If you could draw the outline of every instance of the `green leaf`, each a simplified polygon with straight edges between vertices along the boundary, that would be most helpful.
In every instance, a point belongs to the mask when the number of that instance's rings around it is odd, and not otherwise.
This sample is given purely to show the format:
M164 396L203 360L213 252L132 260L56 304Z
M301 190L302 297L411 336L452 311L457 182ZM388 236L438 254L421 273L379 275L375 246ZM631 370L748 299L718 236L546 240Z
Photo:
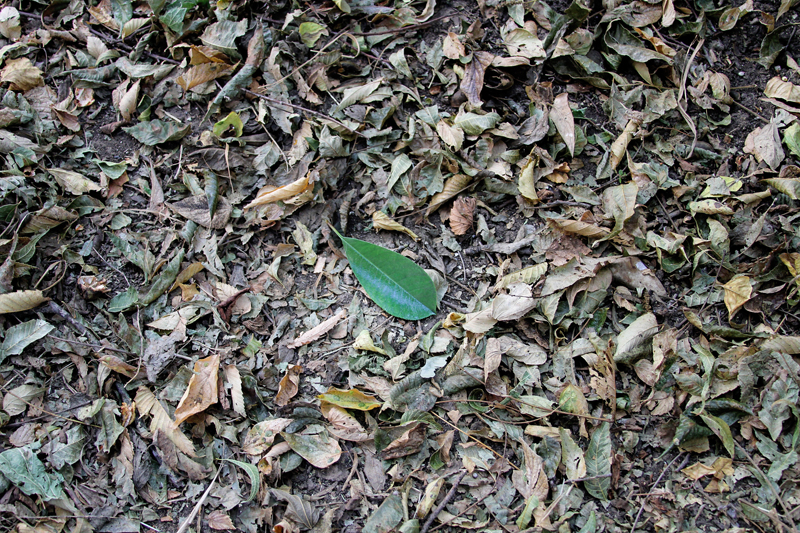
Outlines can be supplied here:
M122 27L133 17L133 8L131 0L111 0L111 6L114 19L118 22L119 26Z
M175 33L181 33L183 28L185 18L188 11L186 8L179 6L175 6L167 10L164 14L159 17L160 22L161 22Z
M346 409L350 409L362 411L367 411L383 406L382 402L378 401L374 396L367 395L357 389L343 390L331 387L324 393L316 396L321 400Z
M404 505L400 495L394 493L385 499L378 509L367 519L362 530L365 533L387 533L396 527L403 518L403 511Z
M420 320L436 313L436 290L432 280L424 270L409 259L395 252L358 239L344 237L334 229L344 244L344 251L355 275L371 299L385 311L393 316L407 320Z
M140 122L140 123L134 126L122 129L129 134L145 145L150 146L181 139L190 132L191 128L188 124L181 126L173 122L169 122L158 120Z
M61 486L63 479L59 473L47 473L44 465L29 446L18 448L12 448L0 454L0 472L24 493L30 496L37 495L46 500L52 500L65 497Z
M329 436L326 430L315 435L295 434L281 432L281 435L294 452L317 468L323 469L328 467L337 462L341 456L342 451L337 441Z
M96 159L91 160L99 167L102 172L112 180L115 180L121 177L127 170L127 163L123 162L116 162L118 163Z
M177 276L180 270L180 265L185 253L182 248L164 268L155 280L146 294L140 296L139 301L144 305L148 305L161 296L167 289L171 287Z
M706 414L700 414L700 416L706 424L721 441L732 458L734 457L735 447L731 430L728 424L722 419L712 415Z
M467 113L459 114L455 119L453 125L458 126L468 135L478 135L482 133L486 130L494 127L501 118L497 113L492 112L484 115L480 115L473 113Z
M784 130L783 139L784 142L789 149L796 157L800 158L800 125L796 122Z
M612 449L610 435L610 423L604 422L593 433L586 454L587 477L597 477L594 479L589 479L584 482L584 488L592 495L605 501L608 497L608 493L611 483L611 455Z
M38 319L29 321L13 326L7 330L0 350L0 363L8 356L20 354L27 346L49 334L55 327L43 320Z
M252 501L257 495L260 488L260 475L257 467L254 465L240 461L231 459L223 459L242 468L248 475L250 479L251 487L250 495L246 502Z
M300 37L304 44L310 48L314 46L319 39L319 38L328 33L327 28L315 22L304 22L300 24L299 29Z
M214 124L212 132L218 139L230 131L232 131L234 137L239 138L243 132L243 124L241 119L235 111L231 111L228 116Z
M118 294L111 299L108 304L108 311L111 313L117 313L124 312L130 309L138 303L138 292L135 286L130 286L127 290Z

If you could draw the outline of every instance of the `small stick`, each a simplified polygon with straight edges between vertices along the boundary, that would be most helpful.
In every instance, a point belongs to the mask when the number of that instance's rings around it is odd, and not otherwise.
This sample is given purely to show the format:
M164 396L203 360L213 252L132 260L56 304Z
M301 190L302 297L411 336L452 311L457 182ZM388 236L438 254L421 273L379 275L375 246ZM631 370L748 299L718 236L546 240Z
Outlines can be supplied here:
M448 492L440 503L429 516L420 531L420 533L427 533L435 519L454 496L457 490L459 485L468 472L464 470L453 484L449 492Z
M662 471L660 475L655 482L652 487L652 489L656 488L666 473L672 465L683 453L680 453L667 464ZM637 526L645 505L647 498L645 498L642 502L633 524L630 531L633 533ZM683 463L677 468L681 469L688 460L690 455L687 455Z

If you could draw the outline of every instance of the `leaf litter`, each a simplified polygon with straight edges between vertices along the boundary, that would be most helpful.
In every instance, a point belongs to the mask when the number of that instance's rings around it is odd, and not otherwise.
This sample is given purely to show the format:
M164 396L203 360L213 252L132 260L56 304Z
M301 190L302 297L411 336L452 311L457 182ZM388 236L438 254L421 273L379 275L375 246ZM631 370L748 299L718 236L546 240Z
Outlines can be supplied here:
M16 531L435 531L793 531L797 523L800 356L800 245L796 231L800 193L800 95L795 2L731 5L706 2L438 2L216 3L100 1L0 9L0 150L4 158L0 282L0 460L1 528Z

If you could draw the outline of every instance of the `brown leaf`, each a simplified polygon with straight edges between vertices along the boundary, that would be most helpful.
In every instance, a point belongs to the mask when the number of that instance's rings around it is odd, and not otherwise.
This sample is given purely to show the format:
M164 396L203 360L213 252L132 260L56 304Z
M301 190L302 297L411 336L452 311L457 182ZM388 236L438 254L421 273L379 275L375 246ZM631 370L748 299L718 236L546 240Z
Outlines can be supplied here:
M242 388L242 383L239 371L236 366L231 364L224 367L226 380L230 386L230 391L233 411L242 416L246 416L244 398Z
M166 203L168 207L185 218L193 221L201 226L213 229L223 229L227 224L231 215L232 207L229 201L223 196L219 196L213 219L211 218L208 203L208 198L204 195L199 195L186 198L175 203Z
M12 313L30 310L51 299L43 296L42 290L24 290L4 294L0 294L0 314Z
M279 389L275 397L275 404L282 407L288 404L292 398L296 395L299 389L299 384L300 374L304 371L301 365L293 365L288 368L285 375L281 380L279 385Z
M265 187L260 190L255 199L245 206L245 210L255 207L280 201L285 201L306 191L310 186L309 181L307 177L303 177L293 182L281 187Z
M425 215L427 217L438 209L442 205L449 200L464 191L472 182L472 178L464 174L455 174L445 182L443 190L432 197L428 208Z
M476 207L476 200L473 198L463 198L461 197L456 200L450 213L450 225L454 234L459 235L464 235L472 228L474 211Z
M569 151L571 156L574 156L575 142L575 132L574 117L568 101L568 93L564 92L556 97L553 103L552 109L550 113L550 117L554 122L558 131L565 143Z
M341 440L345 440L355 442L366 442L373 438L363 427L354 416L344 409L328 402L322 401L320 407L322 414L327 418L331 425L328 429L331 435Z
M140 86L140 80L137 80L125 94L121 96L119 103L119 110L121 115L125 121L130 121L133 115L136 111Z
M482 51L478 51L473 54L473 59L467 66L462 80L460 86L461 91L467 96L470 106L479 107L483 104L480 96L484 83L485 70L492 63L494 56L488 52Z
M417 423L415 423L387 446L381 453L383 460L389 460L417 453L421 448L425 440L425 425Z
M230 517L224 512L218 509L208 514L207 519L209 527L215 530L232 530L236 529L232 522Z
M141 385L138 390L134 401L141 416L151 415L151 421L148 429L154 433L159 429L182 451L186 454L193 457L196 456L192 442L181 431L176 424L169 416L167 412L150 390Z
M197 86L231 74L236 70L234 66L222 63L214 62L209 62L190 67L190 68L175 80L186 92Z
M24 92L44 84L41 70L33 65L29 58L24 58L6 60L5 66L0 73L0 83L10 83L9 89L13 91L20 91Z
M194 366L194 372L184 393L175 411L175 423L178 425L194 414L201 412L218 401L218 377L220 361L220 356L218 352L208 357L198 360Z
M406 234L416 241L420 239L414 232L392 219L382 211L375 211L372 216L373 228L391 231L398 231Z
M333 328L345 315L346 311L343 309L337 313L310 330L304 333L286 346L290 348L296 348L310 343L318 339Z

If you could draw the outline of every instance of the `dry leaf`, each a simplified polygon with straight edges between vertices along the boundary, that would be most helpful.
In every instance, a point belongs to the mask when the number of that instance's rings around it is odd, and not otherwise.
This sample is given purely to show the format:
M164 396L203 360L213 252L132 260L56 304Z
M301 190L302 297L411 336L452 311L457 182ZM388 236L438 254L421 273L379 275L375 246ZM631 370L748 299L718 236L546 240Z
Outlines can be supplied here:
M233 530L238 529L233 524L230 517L226 513L218 509L207 515L206 519L210 528L216 530Z
M55 168L46 169L66 191L77 196L93 191L99 191L102 187L81 174L77 172Z
M450 225L454 234L459 235L464 235L472 228L474 211L476 207L476 200L473 198L466 198L460 197L455 201L450 213Z
M191 67L175 80L186 92L198 86L213 80L232 74L236 70L234 66L223 63L215 62L209 62L197 65Z
M421 448L425 440L425 434L426 432L424 424L415 423L387 446L381 453L381 457L385 460L389 460L417 453Z
M294 133L292 145L288 153L288 160L289 166L294 166L308 151L309 147L308 138L313 138L313 134L310 121L304 121L300 128Z
M643 121L642 117L630 118L623 131L619 136L611 145L609 164L612 171L615 170L625 155L630 142L639 129Z
M372 218L373 225L376 229L380 229L392 231L398 231L406 234L416 241L420 238L412 231L392 219L382 211L374 211Z
M742 275L737 275L722 287L724 291L724 302L729 313L729 319L732 319L738 310L751 298L753 290L750 277Z
M218 401L218 377L220 361L220 356L218 352L208 357L198 360L194 365L194 371L187 388L182 397L175 411L175 423L180 424L191 416L204 410Z
M785 156L781 143L778 126L774 123L770 123L762 127L759 127L754 130L746 137L743 151L754 155L759 162L762 161L766 162L772 170L777 170Z
M550 218L546 218L546 220L563 231L568 233L572 233L594 239L602 238L610 234L608 229L592 224L580 221L563 219Z
M768 81L764 90L764 94L768 97L777 98L791 102L800 103L800 86L784 80L780 76L775 76Z
M320 409L322 413L331 424L328 429L331 435L339 439L354 442L364 442L372 440L373 436L369 434L357 420L354 416L344 409L328 402L322 401L320 405Z
M354 342L353 347L354 349L359 350L371 351L377 353L387 355L386 351L376 346L371 338L369 330L365 329L359 333Z
M126 121L130 121L133 115L136 111L140 87L140 82L138 79L121 97L119 103L118 108L122 117Z
M276 436L294 420L286 418L276 418L278 419L263 420L252 426L245 437L242 445L242 449L246 454L256 456L261 455L267 451L272 445Z
M345 316L346 312L345 310L340 310L340 311L317 326L306 332L287 345L290 348L296 348L310 343L316 340L329 331Z
M299 389L300 374L304 371L301 365L293 365L288 367L286 373L279 383L279 389L275 397L275 404L282 407L288 404L297 393Z
M453 126L441 119L436 126L437 133L444 143L454 150L460 150L464 141L464 132L459 126Z
M245 206L245 210L255 207L280 201L284 201L294 197L306 191L311 186L307 177L303 177L283 187L265 187L260 190L255 199Z
M479 94L483 91L485 71L488 66L492 64L494 56L488 52L482 51L476 51L473 55L472 60L467 66L462 80L460 85L460 89L467 98L470 105L474 107L479 107L483 104Z
M20 91L24 92L45 84L42 75L42 71L33 65L29 58L24 58L6 60L6 65L0 72L0 83L10 83L9 89L13 91Z
M431 198L429 206L426 211L426 218L434 212L443 204L452 198L464 191L472 182L472 178L464 174L455 174L449 178L445 183L442 191L436 194Z
M192 442L183 433L176 424L169 416L167 412L150 390L143 386L140 386L135 397L135 402L138 410L141 416L151 415L151 421L148 429L154 433L159 430L163 432L175 445L179 449L189 456L194 457L196 456Z
M51 299L43 296L42 290L24 290L4 294L0 294L0 314L12 313L30 310Z
M241 378L238 368L232 364L224 367L226 379L230 386L231 399L233 411L242 416L246 416L245 406Z
M550 118L554 121L556 128L564 141L569 151L571 156L574 156L575 142L575 132L574 117L568 101L568 94L565 92L555 97L550 114Z

